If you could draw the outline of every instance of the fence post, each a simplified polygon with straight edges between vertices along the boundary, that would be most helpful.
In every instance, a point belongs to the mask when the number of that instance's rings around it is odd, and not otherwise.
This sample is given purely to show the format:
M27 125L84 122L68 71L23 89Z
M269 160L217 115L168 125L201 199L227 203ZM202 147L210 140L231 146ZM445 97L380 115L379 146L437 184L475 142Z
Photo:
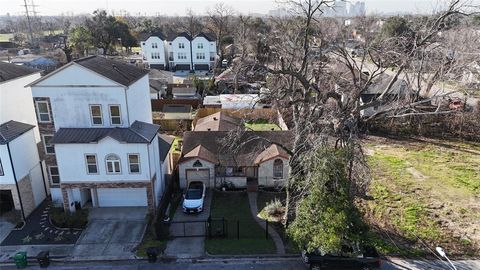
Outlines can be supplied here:
M267 240L269 235L268 232L268 220L266 220L266 238Z
M240 234L239 231L240 227L240 223L238 219L237 222L237 240L241 239L240 238Z
M212 228L211 223L211 217L210 214L207 220L208 224L208 237L211 238L211 226Z
M225 238L225 219L226 218L222 217L222 233Z
M185 222L183 222L183 227L184 237L186 237L186 231L185 226Z

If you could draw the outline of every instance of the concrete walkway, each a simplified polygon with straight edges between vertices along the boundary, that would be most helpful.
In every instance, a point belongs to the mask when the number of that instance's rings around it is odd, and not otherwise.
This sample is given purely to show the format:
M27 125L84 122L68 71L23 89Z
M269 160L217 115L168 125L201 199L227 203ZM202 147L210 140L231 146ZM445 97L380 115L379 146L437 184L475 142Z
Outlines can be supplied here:
M257 215L259 211L258 212L257 201L258 193L256 192L248 192L249 201L251 213L257 223L264 229L266 229L266 225L264 220L260 219ZM278 233L269 225L268 228L268 232L270 236L273 240L275 244L277 250L277 254L280 255L285 255L285 248L282 240Z
M205 199L203 212L198 214L184 214L182 206L183 201L179 203L173 218L172 222L187 222L187 223L172 223L170 226L170 235L174 238L168 242L164 254L168 256L172 256L183 259L188 258L197 258L205 256L205 236L197 237L183 237L183 233L190 235L202 235L206 230L204 222L196 222L188 223L190 221L206 221L210 214L210 209L212 197L212 191L208 189Z

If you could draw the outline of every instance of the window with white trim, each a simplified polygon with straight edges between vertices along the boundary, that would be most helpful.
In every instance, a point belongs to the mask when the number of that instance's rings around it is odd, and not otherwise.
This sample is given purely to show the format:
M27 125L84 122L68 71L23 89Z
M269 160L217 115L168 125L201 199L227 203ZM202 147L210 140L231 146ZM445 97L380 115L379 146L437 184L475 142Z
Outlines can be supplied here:
M91 119L92 125L103 125L103 121L101 105L90 105L90 109Z
M140 158L138 154L128 154L129 172L132 173L140 173Z
M158 44L156 43L152 43L152 48L158 48Z
M47 101L35 101L35 106L36 106L38 122L41 123L47 123L51 122L50 111L49 106Z
M45 153L48 155L52 155L55 154L55 150L54 145L50 143L50 142L53 137L53 135L42 135L42 139L44 146Z
M50 179L52 184L58 184L60 183L60 179L58 167L56 166L50 166L48 167L49 169Z
M198 49L203 49L204 48L203 43L198 43L197 46Z
M4 172L1 160L0 161L0 176L4 176Z
M276 178L283 178L283 168L284 170L283 161L280 159L276 159L275 161L274 159L273 170L273 177Z
M187 54L184 52L179 52L178 55L178 59L187 59Z
M87 170L87 174L98 174L98 169L97 158L95 154L86 154L85 157Z
M183 43L178 43L180 49L184 49L185 48L185 44Z
M200 53L196 53L196 59L199 60L205 59L205 53L201 52Z
M110 119L110 123L113 125L121 125L121 116L120 105L109 105Z
M121 172L121 166L120 159L117 155L113 154L110 154L106 156L106 165L107 173L110 174L120 174Z

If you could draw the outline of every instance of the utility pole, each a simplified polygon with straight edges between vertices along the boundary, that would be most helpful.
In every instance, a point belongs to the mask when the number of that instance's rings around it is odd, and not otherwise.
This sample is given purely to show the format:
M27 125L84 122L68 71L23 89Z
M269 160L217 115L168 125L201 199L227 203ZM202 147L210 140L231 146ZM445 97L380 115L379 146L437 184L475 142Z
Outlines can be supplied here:
M28 5L27 0L24 0L25 14L26 14L29 31L29 36L31 45L34 45L34 39L32 27L32 22L31 18L30 13L33 12L33 16L36 17L37 12L35 10L35 6L36 6L33 2L33 0L30 1L33 3L29 4ZM31 10L30 12L29 7L32 7L32 12Z

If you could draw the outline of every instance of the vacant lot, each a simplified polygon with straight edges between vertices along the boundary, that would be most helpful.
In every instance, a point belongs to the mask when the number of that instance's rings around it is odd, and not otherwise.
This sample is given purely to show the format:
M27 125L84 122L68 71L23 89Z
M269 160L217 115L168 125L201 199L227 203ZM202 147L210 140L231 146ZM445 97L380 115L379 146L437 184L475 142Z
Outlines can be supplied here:
M368 139L365 143L368 160L372 173L372 180L370 192L372 199L361 202L369 221L378 229L379 235L383 240L383 251L389 253L406 252L424 252L428 253L428 249L439 245L444 247L450 254L463 255L479 255L480 233L480 143L469 143L433 140L394 140L375 137Z

